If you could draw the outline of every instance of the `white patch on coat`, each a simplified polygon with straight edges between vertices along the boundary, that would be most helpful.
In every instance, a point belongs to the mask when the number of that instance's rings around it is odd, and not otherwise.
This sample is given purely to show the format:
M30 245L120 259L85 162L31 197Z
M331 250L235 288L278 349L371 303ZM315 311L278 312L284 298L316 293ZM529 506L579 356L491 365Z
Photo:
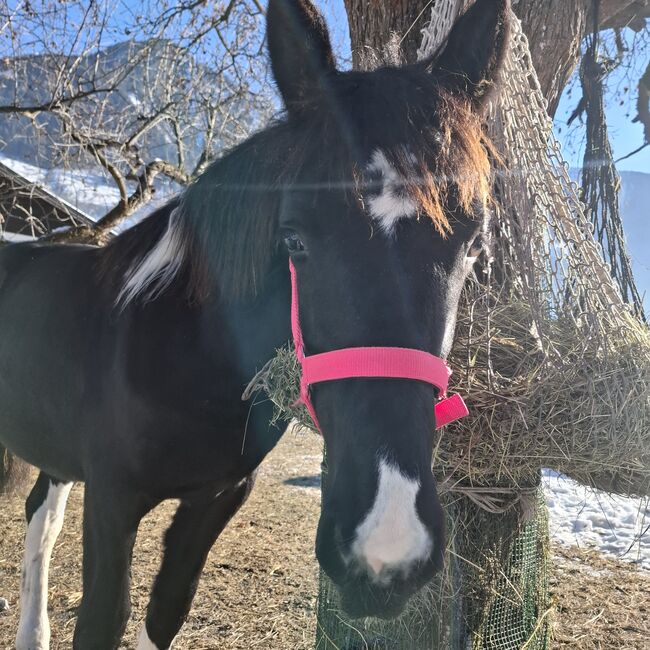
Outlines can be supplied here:
M116 303L125 306L139 296L145 294L147 300L152 300L169 286L177 273L183 261L185 254L183 242L176 218L178 207L170 213L167 229L162 236L141 260L132 266L126 273L124 284L119 294Z
M432 539L419 517L416 508L416 500L420 487L419 481L407 477L396 467L382 459L379 463L379 481L374 503L369 513L358 527L352 547L352 553L358 560L362 560L370 569L374 577L378 578L383 569L407 571L414 562L428 559L432 546Z
M21 587L20 606L20 619L16 641L16 650L49 650L50 628L47 612L48 577L51 554L57 538L62 528L65 508L68 496L72 487L72 483L65 483L54 485L50 483L46 498L33 515L27 528Z
M406 192L405 181L401 174L391 164L382 150L377 149L373 152L370 162L367 167L367 173L372 177L376 176L380 177L379 185L377 193L373 189L367 193L366 198L371 218L376 222L384 233L390 236L394 234L397 223L402 219L413 217L417 214L417 205Z
M171 650L172 645L165 649L160 648L151 641L148 635L146 628L146 624L143 624L138 639L138 644L135 650Z

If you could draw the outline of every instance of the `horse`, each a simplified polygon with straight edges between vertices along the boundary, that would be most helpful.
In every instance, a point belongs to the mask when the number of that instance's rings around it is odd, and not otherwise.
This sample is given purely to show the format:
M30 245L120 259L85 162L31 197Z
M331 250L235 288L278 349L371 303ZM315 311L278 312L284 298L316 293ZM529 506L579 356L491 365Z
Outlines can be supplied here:
M0 443L41 471L26 501L27 526L16 649L47 650L50 634L47 612L47 568L73 482L85 482L83 514L83 591L72 644L76 650L117 649L130 613L129 574L133 546L140 519L165 499L181 500L165 538L161 568L154 582L137 650L170 648L188 613L209 549L252 490L256 469L282 435L285 427L271 423L272 403L241 400L250 378L291 338L292 267L299 280L301 335L308 354L365 346L395 346L445 358L451 346L461 288L487 241L492 153L483 126L504 58L508 34L510 0L478 0L456 23L446 43L432 58L410 65L387 65L371 71L338 71L324 20L309 0L270 0L266 16L271 70L286 109L277 120L218 159L179 196L102 247L41 242L13 244L0 250ZM431 467L437 388L421 380L357 376L313 385L310 396L327 449L328 467L316 540L316 558L341 591L343 606L352 617L394 617L444 562L444 524Z

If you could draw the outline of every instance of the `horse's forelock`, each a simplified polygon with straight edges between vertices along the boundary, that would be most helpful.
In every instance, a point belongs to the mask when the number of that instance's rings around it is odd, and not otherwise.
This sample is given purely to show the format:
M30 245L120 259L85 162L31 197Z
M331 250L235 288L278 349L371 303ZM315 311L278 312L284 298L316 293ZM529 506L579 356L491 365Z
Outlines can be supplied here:
M442 94L438 102L437 125L423 137L424 144L416 158L416 180L413 184L407 183L407 187L424 213L432 219L441 234L446 235L453 232L447 214L452 193L457 204L467 214L473 214L477 205L486 206L491 194L491 168L490 157L494 155L494 150L477 114L472 111L468 103L450 95Z
M377 161L383 161L401 180L404 196L410 200L419 214L425 215L432 220L440 234L444 236L451 234L452 228L447 215L453 195L453 203L470 215L474 213L477 205L486 206L491 194L491 156L495 156L493 147L483 128L481 120L471 109L468 103L452 95L440 93L432 104L435 109L435 119L427 121L424 117L422 125L415 122L410 135L405 136L399 144L375 149L364 170L374 172L377 168ZM362 169L358 170L355 176L358 196L363 200L368 180Z

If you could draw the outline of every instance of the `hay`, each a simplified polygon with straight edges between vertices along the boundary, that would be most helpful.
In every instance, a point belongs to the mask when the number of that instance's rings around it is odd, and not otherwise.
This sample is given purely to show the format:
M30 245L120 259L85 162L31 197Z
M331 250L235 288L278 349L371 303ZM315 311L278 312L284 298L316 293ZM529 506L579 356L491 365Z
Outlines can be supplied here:
M639 496L650 495L650 331L630 316L628 326L611 335L604 349L599 335L577 337L573 318L548 319L543 333L536 332L531 307L523 302L504 302L490 307L483 292L471 299L476 290L469 288L462 303L455 346L451 359L453 389L463 393L471 415L441 430L432 465L443 490L474 491L473 496L484 499L487 510L491 499L519 498L520 489L536 485L542 466L570 475L585 484L621 494ZM253 383L255 390L263 390L276 406L275 419L295 420L307 428L316 429L303 405L298 403L300 369L292 348L282 348ZM552 349L553 355L541 350Z
M650 331L630 316L625 327L611 331L605 345L597 333L590 334L589 328L577 329L573 317L559 316L545 320L541 332L529 303L504 301L488 308L485 297L479 296L477 300L467 304L461 315L452 366L455 370L455 389L462 391L471 410L468 418L443 430L433 467L443 467L444 480L477 485L530 485L542 467L548 467L571 476L585 484L621 494L641 496L650 494Z

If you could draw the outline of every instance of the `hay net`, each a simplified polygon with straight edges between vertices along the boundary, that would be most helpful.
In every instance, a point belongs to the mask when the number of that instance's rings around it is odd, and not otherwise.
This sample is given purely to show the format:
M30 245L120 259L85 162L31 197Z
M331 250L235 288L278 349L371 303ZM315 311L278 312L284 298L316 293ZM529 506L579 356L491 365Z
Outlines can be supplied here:
M482 481L484 477L511 484L526 485L542 465L564 472L590 485L625 494L650 494L650 336L647 328L625 304L593 233L593 227L561 153L519 21L513 17L513 38L502 79L500 97L489 124L491 136L505 163L495 180L494 259L479 281L468 287L462 308L453 362L461 389L468 395L472 416L452 429L439 448L441 466L453 469L454 480ZM437 44L425 35L421 56L432 52ZM441 28L428 27L424 34L441 33ZM434 9L433 16L447 17Z

